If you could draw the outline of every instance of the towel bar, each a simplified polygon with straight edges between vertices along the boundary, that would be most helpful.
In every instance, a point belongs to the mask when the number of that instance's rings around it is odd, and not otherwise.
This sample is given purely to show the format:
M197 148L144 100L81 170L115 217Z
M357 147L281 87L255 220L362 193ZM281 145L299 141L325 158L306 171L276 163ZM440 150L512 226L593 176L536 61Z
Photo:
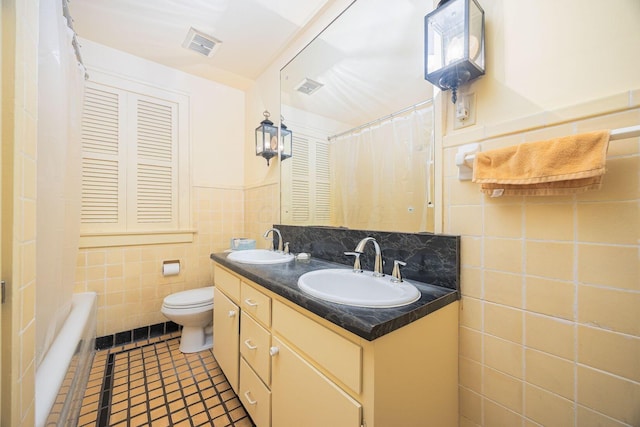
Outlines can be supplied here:
M473 143L459 147L455 157L455 162L458 169L458 180L471 180L473 175L473 165L476 153L480 151L480 143ZM640 137L640 125L616 129L610 131L610 141L636 137Z
M471 180L473 175L473 164L475 157L475 153L478 153L480 150L480 143L472 143L460 147L457 152L455 158L455 162L458 169L458 180Z
M640 125L634 126L623 128L615 129L610 132L610 140L616 140L629 138L636 137L640 136Z

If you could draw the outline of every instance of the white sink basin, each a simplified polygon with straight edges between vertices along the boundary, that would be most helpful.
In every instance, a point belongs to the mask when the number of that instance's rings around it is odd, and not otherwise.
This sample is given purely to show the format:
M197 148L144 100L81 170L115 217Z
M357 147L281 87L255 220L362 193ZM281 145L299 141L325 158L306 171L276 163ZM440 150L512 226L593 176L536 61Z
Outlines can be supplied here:
M421 296L420 291L413 285L406 281L399 283L391 283L391 276L374 277L372 272L355 273L351 270L345 269L325 269L305 273L298 279L298 286L302 291L321 299L332 302L354 306L376 308L386 308L402 306L418 300Z
M248 264L274 264L290 262L294 259L294 255L281 253L264 249L253 249L249 250L244 250L232 252L227 256L227 260Z

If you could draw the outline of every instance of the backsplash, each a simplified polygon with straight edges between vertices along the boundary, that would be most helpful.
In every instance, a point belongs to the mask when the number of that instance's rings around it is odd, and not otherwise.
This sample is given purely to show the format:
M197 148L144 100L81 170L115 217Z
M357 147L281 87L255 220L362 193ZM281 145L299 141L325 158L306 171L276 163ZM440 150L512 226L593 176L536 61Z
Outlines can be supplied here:
M336 227L273 225L281 231L284 242L289 242L291 253L306 252L317 258L346 265L353 265L354 260L352 256L343 255L345 251L353 251L359 241L366 237L374 237L380 246L383 258L383 269L386 275L391 273L395 259L408 263L401 270L404 278L435 284L459 291L460 273L460 236L438 235L427 233L406 233L360 230L355 230ZM373 244L367 244L364 255L360 256L363 269L372 271L375 253Z

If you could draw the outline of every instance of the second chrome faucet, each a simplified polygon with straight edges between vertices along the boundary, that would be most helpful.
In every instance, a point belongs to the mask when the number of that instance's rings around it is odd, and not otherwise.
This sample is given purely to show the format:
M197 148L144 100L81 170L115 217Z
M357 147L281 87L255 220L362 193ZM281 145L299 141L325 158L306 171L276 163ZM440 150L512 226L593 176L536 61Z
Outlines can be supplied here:
M373 276L378 277L384 276L383 270L383 266L381 250L379 245L375 238L371 237L366 237L359 242L353 252L345 252L345 255L350 255L355 256L354 266L353 268L354 272L363 272L360 261L360 257L364 251L366 244L370 241L373 243L375 251L375 259L374 263Z

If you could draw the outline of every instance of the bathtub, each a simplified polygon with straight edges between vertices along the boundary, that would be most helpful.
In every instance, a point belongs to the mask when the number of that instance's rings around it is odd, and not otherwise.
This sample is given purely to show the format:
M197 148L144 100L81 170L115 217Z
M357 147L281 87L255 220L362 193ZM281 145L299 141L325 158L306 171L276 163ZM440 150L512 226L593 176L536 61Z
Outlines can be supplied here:
M73 294L71 310L62 327L36 371L35 411L36 427L48 425L75 425L79 412L95 352L97 297L95 292Z

